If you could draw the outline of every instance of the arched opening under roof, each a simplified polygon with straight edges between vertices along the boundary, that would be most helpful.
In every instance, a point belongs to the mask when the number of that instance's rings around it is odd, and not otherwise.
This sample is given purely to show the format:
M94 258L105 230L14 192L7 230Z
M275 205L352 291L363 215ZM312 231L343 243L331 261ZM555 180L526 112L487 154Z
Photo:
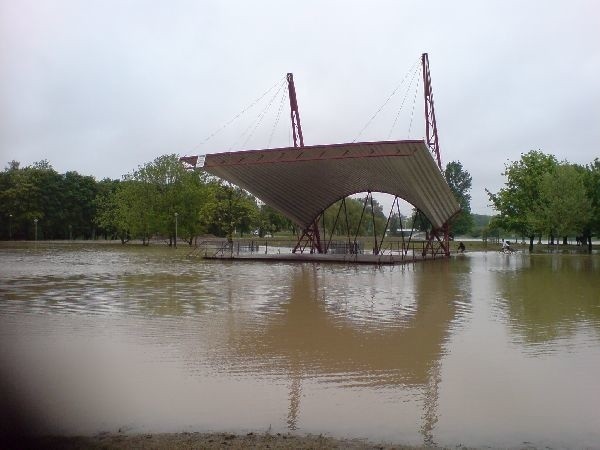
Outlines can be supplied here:
M363 192L343 197L331 205L321 214L319 222L322 235L325 241L323 245L324 253L354 253L358 251L365 251L364 242L370 242L370 250L375 254L391 253L404 251L413 239L424 240L429 230L430 225L428 220L411 204L398 196L379 192Z

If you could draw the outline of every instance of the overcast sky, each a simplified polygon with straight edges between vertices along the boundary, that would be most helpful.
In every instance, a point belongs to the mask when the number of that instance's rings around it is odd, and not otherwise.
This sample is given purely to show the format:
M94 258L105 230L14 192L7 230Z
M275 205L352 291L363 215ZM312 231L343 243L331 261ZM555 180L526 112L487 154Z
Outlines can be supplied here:
M594 0L544 1L321 1L255 1L0 0L0 161L3 169L11 159L27 165L45 158L61 173L71 170L98 178L118 178L163 154L191 155L241 149L288 146L289 140L289 105L278 89L286 73L293 71L306 145L375 140L424 138L422 84L410 83L415 65L423 51L429 55L443 164L458 159L473 177L472 211L491 214L484 188L496 192L505 182L501 175L505 162L519 159L521 153L536 149L584 165L600 155L600 2ZM211 138L213 134L273 86L259 102ZM360 136L361 129L397 87L396 93Z

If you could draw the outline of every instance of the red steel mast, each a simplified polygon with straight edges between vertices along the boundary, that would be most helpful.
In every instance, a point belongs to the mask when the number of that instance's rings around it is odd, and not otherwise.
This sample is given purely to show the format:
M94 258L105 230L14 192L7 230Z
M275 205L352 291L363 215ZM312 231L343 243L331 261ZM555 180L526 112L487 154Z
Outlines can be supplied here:
M428 56L428 53L422 53L422 60L424 86L425 116L427 145L434 154L440 170L442 169L437 127L435 115L434 105Z
M294 147L304 147L303 137L295 87L292 73L288 73L287 76L291 114L290 112L293 137ZM321 241L318 222L320 216L324 213L321 213L312 224L303 230L293 251L295 254L299 249L301 253L310 243L310 253L316 252L323 253L323 249Z
M298 137L299 139L299 147L304 147L303 135L301 126L296 94L294 82L292 73L288 73L287 76L289 95L290 106L291 112L291 122L293 134L294 147L298 147Z
M435 156L440 171L443 172L441 161L438 134L434 105L428 55L427 53L422 53L422 60L424 87L425 116L426 130L426 143L430 150ZM449 237L449 223L447 222L439 229L432 229L428 238L426 246L423 252L425 254L429 248L433 248L433 243L434 239L438 240L440 245L446 256L450 256Z

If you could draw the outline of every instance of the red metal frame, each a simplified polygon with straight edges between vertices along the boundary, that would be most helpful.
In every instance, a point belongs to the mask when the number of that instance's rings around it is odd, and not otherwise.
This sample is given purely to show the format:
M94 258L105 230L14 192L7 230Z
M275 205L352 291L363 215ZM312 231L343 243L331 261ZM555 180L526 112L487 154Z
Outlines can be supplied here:
M442 169L438 136L433 97L428 57L428 53L422 53L422 60L424 86L425 114L426 132L426 142L430 149L434 154L440 170Z
M424 88L425 116L426 130L426 143L430 150L434 154L439 170L442 171L437 125L436 121L428 56L428 53L422 53L422 61ZM294 145L295 148L303 148L304 144L293 74L288 72L287 77L290 106L290 114ZM324 253L320 237L318 222L323 212L301 232L292 253L303 252L310 243L310 252ZM430 231L426 245L423 250L423 256L430 251L435 256L441 249L446 256L450 256L449 237L449 225L447 221L442 227ZM179 159L190 166L195 167L197 162L197 157L183 157ZM381 245L377 240L376 234L374 252L377 254ZM234 163L239 165L245 158ZM276 152L281 149L272 149ZM439 243L436 247L435 240Z
M318 224L319 219L321 216L320 214L314 221L311 225L304 229L291 253L296 253L299 249L302 254L306 248L310 243L310 253L312 254L316 252L319 253L324 253L323 251Z
M422 62L424 86L425 117L426 129L426 142L429 148L435 156L440 171L442 171L437 125L436 121L433 96L431 78L429 67L428 53L422 53ZM436 252L434 249L434 239L437 239L441 248L446 256L450 256L449 237L449 226L447 221L440 229L432 229L423 253L424 255L430 248L432 252Z
M293 77L293 73L288 73L287 76L289 96L291 115L290 113L293 136L294 147L298 147L298 138L299 140L300 147L304 147L303 135L302 132L299 113L298 108L297 99Z
M287 76L290 106L290 114L294 145L295 148L304 147L303 137L294 82L292 73L288 73ZM321 241L318 223L319 217L317 217L314 222L304 229L299 237L296 245L293 250L293 254L299 250L302 254L309 243L310 245L310 253L318 252L319 253L324 253Z

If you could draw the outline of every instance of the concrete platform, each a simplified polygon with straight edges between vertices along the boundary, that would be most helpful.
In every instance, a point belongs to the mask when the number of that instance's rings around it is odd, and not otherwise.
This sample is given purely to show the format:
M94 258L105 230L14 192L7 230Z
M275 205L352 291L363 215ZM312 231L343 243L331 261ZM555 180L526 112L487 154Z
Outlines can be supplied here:
M329 254L291 253L271 254L249 253L229 254L210 255L204 255L202 259L215 260L277 262L279 261L290 262L311 262L332 263L355 264L386 265L395 265L419 262L427 260L440 259L446 258L444 254L434 255L429 254L425 256L408 254L403 256L399 254L395 255L349 254Z

